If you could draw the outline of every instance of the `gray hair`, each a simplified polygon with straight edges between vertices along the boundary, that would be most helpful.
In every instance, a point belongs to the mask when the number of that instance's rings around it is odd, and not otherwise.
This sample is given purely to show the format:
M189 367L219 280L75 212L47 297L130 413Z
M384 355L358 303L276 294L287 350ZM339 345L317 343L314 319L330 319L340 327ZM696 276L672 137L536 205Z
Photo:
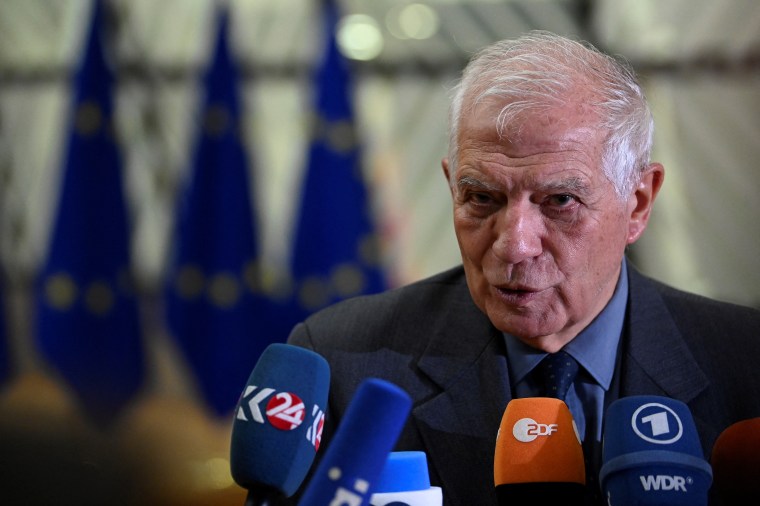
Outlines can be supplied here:
M654 126L652 116L644 94L633 71L627 63L604 54L588 43L574 41L548 32L534 31L517 39L500 41L482 50L471 59L453 93L450 111L449 162L452 177L456 170L458 147L458 129L463 115L485 99L492 97L498 98L506 103L496 119L497 132L503 136L510 129L519 132L519 116L524 113L545 110L558 103L567 91L582 85L595 102L589 104L596 110L601 120L600 128L609 130L603 148L603 169L606 176L613 184L619 197L625 198L639 182L641 172L649 163Z

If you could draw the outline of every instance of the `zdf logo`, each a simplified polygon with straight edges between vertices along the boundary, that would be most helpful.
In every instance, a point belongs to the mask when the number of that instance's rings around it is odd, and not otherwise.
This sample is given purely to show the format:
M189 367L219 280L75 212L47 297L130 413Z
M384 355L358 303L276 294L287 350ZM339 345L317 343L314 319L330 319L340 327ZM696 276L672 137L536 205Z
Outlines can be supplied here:
M650 443L666 445L677 442L683 434L683 425L677 414L670 408L660 403L648 403L641 406L635 410L632 416L631 421L633 431L642 439Z
M264 414L269 422L273 427L282 430L292 430L301 425L305 416L305 409L303 401L294 393L286 392L279 392L271 397L262 411L262 404L276 391L271 388L259 388L250 384L245 391L237 413L237 419L249 421L245 407L254 422L265 424Z
M516 440L523 442L530 442L541 436L549 436L558 431L558 425L553 423L551 424L545 424L539 423L530 418L522 418L514 424L512 432Z

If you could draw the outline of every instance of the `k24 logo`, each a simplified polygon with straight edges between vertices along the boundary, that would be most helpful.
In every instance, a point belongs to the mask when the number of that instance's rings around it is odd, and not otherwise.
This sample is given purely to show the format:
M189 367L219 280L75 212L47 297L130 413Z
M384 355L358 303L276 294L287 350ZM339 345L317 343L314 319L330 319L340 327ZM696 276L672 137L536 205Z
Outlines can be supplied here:
M279 430L288 431L296 429L304 422L306 411L304 403L299 396L291 392L277 392L271 388L261 388L254 385L248 385L245 390L237 411L236 419L246 421L250 421L261 424L268 424ZM306 436L313 445L317 449L321 440L322 430L324 422L324 413L318 406L314 405L310 422L307 430Z

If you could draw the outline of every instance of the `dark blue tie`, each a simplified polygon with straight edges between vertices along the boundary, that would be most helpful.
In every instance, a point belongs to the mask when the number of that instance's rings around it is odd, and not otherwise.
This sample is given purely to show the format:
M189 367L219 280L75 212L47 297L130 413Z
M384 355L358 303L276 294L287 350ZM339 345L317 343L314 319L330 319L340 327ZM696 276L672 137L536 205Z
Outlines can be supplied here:
M543 381L543 395L547 397L553 397L564 401L570 387L573 383L579 371L579 365L573 357L564 351L560 351L546 355L536 368L539 381ZM584 451L588 497L589 504L599 504L599 491L596 481L596 474L588 457L591 451L584 446Z
M574 358L564 351L547 354L537 367L539 376L543 381L543 396L557 398L564 401L570 387L578 374L579 366L577 362Z

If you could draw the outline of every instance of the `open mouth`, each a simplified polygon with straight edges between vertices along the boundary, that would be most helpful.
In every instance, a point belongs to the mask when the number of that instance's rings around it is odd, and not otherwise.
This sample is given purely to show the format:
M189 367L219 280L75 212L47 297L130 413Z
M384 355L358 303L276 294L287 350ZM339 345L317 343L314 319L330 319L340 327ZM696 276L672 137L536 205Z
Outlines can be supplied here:
M496 290L500 297L507 303L517 305L522 305L531 301L538 297L541 292L540 290L530 289L514 289L510 288L496 287Z
M498 288L499 291L506 294L522 294L531 293L531 291L530 290L522 289L514 289L502 288Z

